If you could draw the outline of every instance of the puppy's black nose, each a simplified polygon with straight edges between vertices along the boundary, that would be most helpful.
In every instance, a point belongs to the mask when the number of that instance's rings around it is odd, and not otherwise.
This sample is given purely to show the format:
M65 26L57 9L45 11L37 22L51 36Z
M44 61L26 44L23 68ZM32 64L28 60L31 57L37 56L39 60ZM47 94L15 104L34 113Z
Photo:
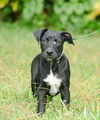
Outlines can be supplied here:
M53 51L47 51L47 53L50 57L53 53Z

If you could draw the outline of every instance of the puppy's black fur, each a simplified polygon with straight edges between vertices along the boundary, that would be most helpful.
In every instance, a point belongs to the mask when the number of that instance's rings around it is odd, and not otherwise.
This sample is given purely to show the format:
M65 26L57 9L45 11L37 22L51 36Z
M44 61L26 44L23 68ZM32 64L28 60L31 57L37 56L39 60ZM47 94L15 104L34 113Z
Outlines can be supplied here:
M34 31L34 35L37 40L40 44L41 48L41 53L34 58L32 63L31 70L31 78L32 78L31 82L32 92L34 96L37 96L38 106L38 110L37 112L41 114L45 111L45 108L47 99L47 95L52 96L52 97L58 94L59 93L61 94L61 98L62 100L66 105L70 103L70 93L69 89L70 83L70 68L68 60L66 56L64 55L63 50L63 45L66 40L69 44L73 44L74 45L71 34L66 32L60 31L62 32L54 31L50 31L46 29L42 29L44 30L39 30L35 32Z

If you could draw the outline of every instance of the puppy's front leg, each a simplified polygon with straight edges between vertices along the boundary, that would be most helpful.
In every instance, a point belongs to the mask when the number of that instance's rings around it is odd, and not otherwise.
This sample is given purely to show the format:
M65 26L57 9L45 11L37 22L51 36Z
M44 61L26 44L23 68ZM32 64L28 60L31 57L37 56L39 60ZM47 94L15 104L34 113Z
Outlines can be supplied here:
M68 87L62 87L60 91L62 101L63 101L65 105L68 105L70 102L70 92Z
M46 102L47 98L46 94L46 90L39 90L38 97L37 95L38 105L38 112L36 112L40 114L39 115L43 113L45 110Z

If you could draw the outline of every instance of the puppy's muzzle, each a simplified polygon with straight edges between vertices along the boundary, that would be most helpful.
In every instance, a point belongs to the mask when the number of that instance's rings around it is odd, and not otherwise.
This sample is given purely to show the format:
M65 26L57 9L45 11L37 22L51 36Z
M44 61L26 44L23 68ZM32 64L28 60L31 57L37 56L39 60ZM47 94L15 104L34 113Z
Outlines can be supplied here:
M53 50L52 49L48 49L46 50L47 56L52 56L53 54Z
M56 58L57 56L57 55L53 48L49 48L45 50L44 54L44 58L47 60L52 60Z

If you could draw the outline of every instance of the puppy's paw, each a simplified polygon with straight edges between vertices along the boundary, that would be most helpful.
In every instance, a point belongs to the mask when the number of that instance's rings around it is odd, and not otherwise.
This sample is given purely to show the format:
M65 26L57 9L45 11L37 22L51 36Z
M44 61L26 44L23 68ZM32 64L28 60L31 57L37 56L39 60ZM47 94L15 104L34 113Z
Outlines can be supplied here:
M41 116L43 116L43 112L39 112L38 114L37 112L37 116L43 117Z

